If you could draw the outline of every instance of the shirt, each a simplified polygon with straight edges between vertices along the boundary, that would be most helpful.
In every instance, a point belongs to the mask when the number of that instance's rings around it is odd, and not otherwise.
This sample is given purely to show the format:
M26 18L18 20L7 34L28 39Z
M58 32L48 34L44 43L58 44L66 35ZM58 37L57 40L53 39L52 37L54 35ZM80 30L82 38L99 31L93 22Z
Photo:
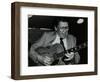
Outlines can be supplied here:
M58 34L57 33L55 40L51 43L54 44L59 43L60 45L60 38ZM64 46L66 50L68 49L67 44L67 39L65 37L63 40Z

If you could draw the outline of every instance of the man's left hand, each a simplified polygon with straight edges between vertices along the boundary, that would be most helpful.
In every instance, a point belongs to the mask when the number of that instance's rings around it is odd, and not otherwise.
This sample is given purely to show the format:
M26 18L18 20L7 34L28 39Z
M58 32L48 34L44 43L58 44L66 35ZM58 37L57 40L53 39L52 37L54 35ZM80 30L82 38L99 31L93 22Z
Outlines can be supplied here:
M65 60L63 61L68 61L73 59L75 54L74 52L71 52L64 55L68 58L63 59Z

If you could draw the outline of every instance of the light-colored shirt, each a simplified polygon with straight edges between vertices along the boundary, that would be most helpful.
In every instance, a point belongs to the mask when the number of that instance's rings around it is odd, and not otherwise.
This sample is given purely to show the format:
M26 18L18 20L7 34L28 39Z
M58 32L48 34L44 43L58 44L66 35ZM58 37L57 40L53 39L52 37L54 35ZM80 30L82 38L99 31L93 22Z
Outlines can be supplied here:
M55 40L51 43L53 44L60 43L60 38L58 34L57 33ZM67 44L67 38L64 38L63 41L66 51L68 49Z

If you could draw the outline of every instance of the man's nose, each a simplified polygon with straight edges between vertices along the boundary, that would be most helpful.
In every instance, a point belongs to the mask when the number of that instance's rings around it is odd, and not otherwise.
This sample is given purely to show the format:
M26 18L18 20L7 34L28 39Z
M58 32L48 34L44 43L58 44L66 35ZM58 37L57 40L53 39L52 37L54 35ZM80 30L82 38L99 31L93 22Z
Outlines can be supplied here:
M67 32L67 30L62 30L63 33Z

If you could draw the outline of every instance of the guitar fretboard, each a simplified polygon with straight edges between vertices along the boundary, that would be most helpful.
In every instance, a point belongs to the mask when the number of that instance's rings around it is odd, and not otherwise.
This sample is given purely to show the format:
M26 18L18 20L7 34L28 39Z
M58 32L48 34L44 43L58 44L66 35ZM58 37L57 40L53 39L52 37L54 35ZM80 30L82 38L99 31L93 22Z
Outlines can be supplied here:
M76 52L86 47L87 47L87 43L83 43L83 44L77 46L69 49L65 51L59 52L61 53L56 54L56 57L62 57L66 52L66 54L72 52Z

